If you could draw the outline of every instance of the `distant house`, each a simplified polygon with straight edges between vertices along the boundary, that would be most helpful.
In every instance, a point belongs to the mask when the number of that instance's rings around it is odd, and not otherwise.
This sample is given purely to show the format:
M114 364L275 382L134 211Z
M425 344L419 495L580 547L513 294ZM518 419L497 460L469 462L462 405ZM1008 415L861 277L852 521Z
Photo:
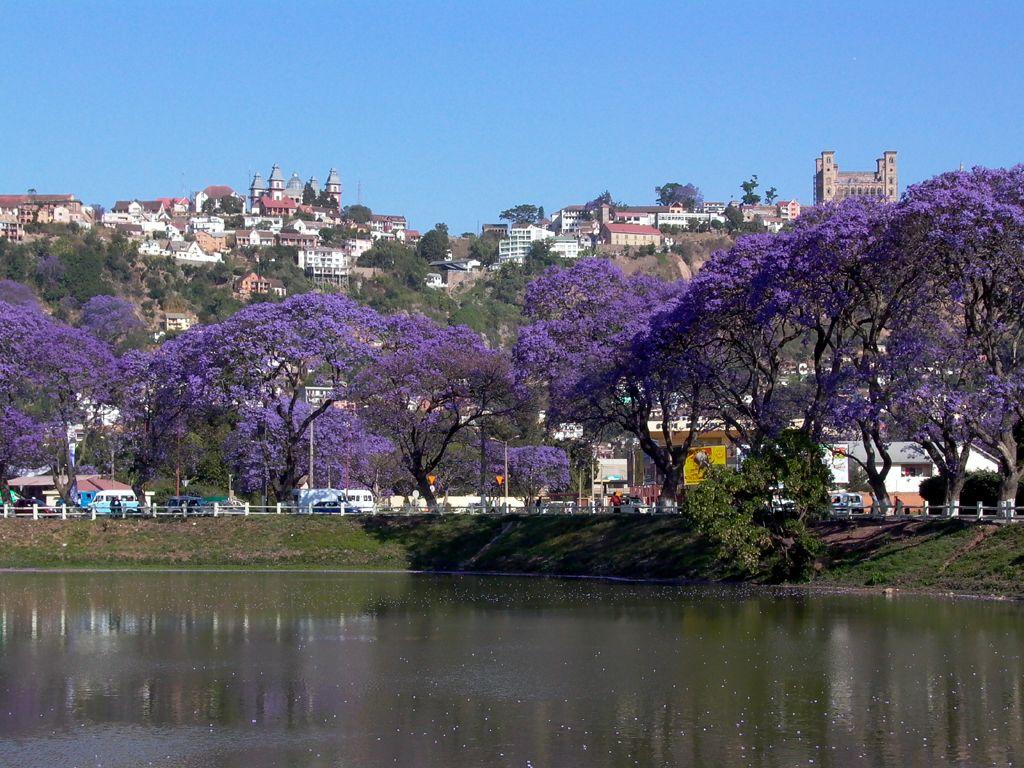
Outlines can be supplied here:
M170 252L159 240L151 239L143 240L139 245L138 252L140 256L157 257L169 256Z
M321 286L330 285L347 288L352 265L358 257L353 257L350 245L353 241L347 241L344 245L330 246L321 246L299 249L297 253L297 264L314 284Z
M427 273L425 280L425 285L428 287L438 289L443 288L445 284L441 273Z
M196 193L193 202L193 209L197 212L202 212L207 201L212 201L211 206L214 210L221 210L226 198L236 198L240 204L244 204L244 199L233 190L230 186L224 185L211 185L201 191Z
M93 220L93 209L84 205L71 194L42 194L30 193L15 195L0 195L0 214L17 217L20 224L41 223L63 223L90 224Z
M279 216L287 218L293 215L298 207L296 202L289 197L283 197L280 199L274 199L266 194L259 199L258 209L263 216Z
M16 215L8 214L0 214L0 238L5 238L13 242L23 242L25 234L24 226L18 219Z
M887 444L887 451L892 461L892 465L886 477L885 486L894 501L898 498L906 505L919 505L924 502L919 492L921 481L939 473L928 454L919 443L907 441L893 441ZM834 444L831 448L834 455L849 457L846 467L846 476L837 478L837 485L846 485L849 481L849 473L859 466L858 462L866 462L866 453L860 440ZM986 454L974 448L969 454L967 464L968 471L985 470L997 471L997 463ZM876 464L880 464L880 459L876 457Z
M276 244L276 234L269 230L247 229L240 229L235 232L235 243L237 247L269 247Z
M194 216L188 220L187 225L189 230L194 233L202 231L212 234L218 234L224 232L225 228L225 221L223 217L211 215L209 216Z
M164 329L168 332L183 332L188 330L196 324L196 318L193 314L186 313L166 312L164 319Z
M285 229L277 234L277 244L281 246L292 247L299 249L310 248L316 247L319 242L319 234L310 232L298 232Z
M421 234L418 230L406 229L400 233L401 235L400 239L408 245L417 245L421 238Z
M498 254L500 263L522 263L529 254L533 243L548 240L555 239L555 232L531 224L517 224L509 229L507 237L499 242Z
M171 242L167 245L171 255L179 261L196 264L209 264L222 262L223 258L220 253L206 253L196 241L190 242Z
M261 276L254 272L250 272L235 282L234 288L235 292L240 298L247 299L254 295L264 295L271 294L279 296L285 296L287 291L283 283L278 279Z
M369 226L371 235L374 239L378 239L382 236L390 235L398 240L398 233L407 228L407 222L405 217L400 215L388 215L374 214L370 216Z
M601 224L601 237L605 244L623 246L635 246L660 245L662 241L662 234L656 227L645 225L614 223Z
M195 233L195 241L204 252L209 253L221 253L227 251L229 247L228 236L225 232L211 233L203 231L199 231Z

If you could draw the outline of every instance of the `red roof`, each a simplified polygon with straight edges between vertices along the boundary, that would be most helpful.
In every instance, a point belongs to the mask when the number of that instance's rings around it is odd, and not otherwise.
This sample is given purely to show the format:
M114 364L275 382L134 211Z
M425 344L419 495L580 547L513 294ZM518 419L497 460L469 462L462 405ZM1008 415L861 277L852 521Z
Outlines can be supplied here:
M620 234L651 235L660 237L662 233L655 227L647 225L630 224L622 223L611 223L604 225L609 233Z
M20 205L31 203L64 202L69 202L75 200L74 195L68 194L24 194L22 195L0 195L0 207L14 207Z
M290 198L286 197L280 200L275 200L265 194L260 201L261 207L272 209L295 209L298 205Z
M208 198L217 199L234 195L234 191L230 186L224 185L213 185L206 187L203 191Z

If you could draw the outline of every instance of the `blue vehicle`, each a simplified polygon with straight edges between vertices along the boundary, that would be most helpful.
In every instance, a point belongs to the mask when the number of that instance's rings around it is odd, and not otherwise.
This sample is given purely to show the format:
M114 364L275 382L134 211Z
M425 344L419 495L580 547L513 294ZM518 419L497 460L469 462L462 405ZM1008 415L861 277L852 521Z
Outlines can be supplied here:
M129 490L103 490L96 493L94 498L87 508L98 516L121 516L138 512L140 505L134 493Z

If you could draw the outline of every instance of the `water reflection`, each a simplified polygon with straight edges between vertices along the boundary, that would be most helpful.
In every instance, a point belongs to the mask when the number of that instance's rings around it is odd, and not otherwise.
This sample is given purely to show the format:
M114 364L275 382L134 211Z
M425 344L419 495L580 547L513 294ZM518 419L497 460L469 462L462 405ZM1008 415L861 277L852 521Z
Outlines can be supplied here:
M1024 748L1022 717L1021 609L1013 604L902 598L779 595L748 590L541 580L375 574L96 573L0 575L0 753L3 765L346 766L532 766L819 765L1010 765Z

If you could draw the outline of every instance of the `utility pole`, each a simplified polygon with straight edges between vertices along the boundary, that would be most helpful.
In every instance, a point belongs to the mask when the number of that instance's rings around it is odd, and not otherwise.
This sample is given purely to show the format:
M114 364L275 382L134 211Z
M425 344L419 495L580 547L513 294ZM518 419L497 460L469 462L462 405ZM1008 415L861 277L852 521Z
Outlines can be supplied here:
M508 496L509 480L508 449L508 443L506 439L504 442L504 484L503 482L505 512L508 513L509 494Z
M479 426L480 440L480 493L481 507L485 510L487 506L487 497L486 493L487 483L486 450L486 438L483 424L481 421Z

